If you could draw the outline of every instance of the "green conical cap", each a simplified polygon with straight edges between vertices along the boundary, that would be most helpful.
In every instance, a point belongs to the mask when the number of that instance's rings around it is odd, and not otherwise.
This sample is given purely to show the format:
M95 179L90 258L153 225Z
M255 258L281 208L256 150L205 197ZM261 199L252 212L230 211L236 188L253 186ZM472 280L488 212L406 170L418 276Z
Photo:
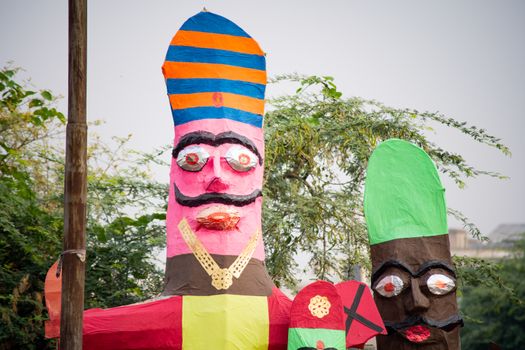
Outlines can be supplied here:
M389 139L378 146L370 157L366 175L364 199L364 208L370 243L372 245L396 239L442 235L448 233L447 220L447 213L443 188L435 165L428 155L420 148L406 141L398 139Z

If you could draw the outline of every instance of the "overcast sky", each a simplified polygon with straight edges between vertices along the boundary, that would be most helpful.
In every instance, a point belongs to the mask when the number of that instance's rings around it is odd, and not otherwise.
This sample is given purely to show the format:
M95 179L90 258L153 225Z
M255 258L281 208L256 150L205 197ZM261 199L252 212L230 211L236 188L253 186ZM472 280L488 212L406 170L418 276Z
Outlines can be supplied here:
M525 196L525 117L525 1L515 0L365 1L176 1L88 0L88 119L104 119L107 123L97 131L104 136L134 134L133 146L145 151L171 142L173 135L171 115L160 68L170 39L186 19L205 7L235 22L256 39L267 54L267 70L270 75L293 72L334 76L337 84L346 97L354 95L378 100L395 107L412 107L420 110L437 111L478 126L501 138L514 154L510 159L495 150L477 145L456 132L442 130L430 137L443 148L462 153L473 165L483 169L499 171L512 178L506 181L484 178L470 181L464 190L457 189L451 181L445 180L449 207L461 210L478 224L484 233L488 233L500 223L525 222L523 203ZM67 0L0 0L0 67L10 61L23 68L35 87L49 89L67 97ZM168 169L157 175L161 181L168 182ZM67 98L58 103L62 111L67 111ZM268 95L277 93L272 85L268 87ZM450 227L459 226L454 220L450 220Z

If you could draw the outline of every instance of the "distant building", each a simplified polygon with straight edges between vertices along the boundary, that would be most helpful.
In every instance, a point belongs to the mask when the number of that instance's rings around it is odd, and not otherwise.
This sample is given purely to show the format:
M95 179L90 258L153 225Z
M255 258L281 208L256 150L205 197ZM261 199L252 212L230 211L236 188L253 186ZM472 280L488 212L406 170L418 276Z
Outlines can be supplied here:
M525 232L525 223L521 223L517 224L500 224L490 233L489 238L494 242L498 242L502 246L511 247L515 241L519 240Z
M517 224L501 224L494 229L487 237L488 241L482 241L472 238L464 229L449 229L449 237L452 255L475 257L487 259L500 259L511 255L511 248L514 241L518 240L525 231L525 223Z

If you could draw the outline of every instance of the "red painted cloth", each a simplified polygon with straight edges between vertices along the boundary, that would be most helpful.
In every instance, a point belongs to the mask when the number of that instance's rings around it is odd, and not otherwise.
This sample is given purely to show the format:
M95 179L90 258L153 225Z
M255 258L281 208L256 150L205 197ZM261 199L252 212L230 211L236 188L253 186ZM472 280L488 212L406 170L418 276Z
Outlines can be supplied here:
M346 329L346 346L363 348L364 344L373 337L379 334L388 334L375 303L369 288L364 283L356 281L347 281L338 284L335 286L342 300L344 306L345 314Z
M290 328L317 328L339 330L344 330L344 318L342 301L336 289L332 283L324 281L317 281L305 287L298 293L293 302L290 319ZM319 301L324 300L324 303L328 302L328 309L326 309L326 313L319 316L315 316L316 312L311 310L322 304L322 302L316 302L316 297Z
M173 296L165 299L106 309L89 309L84 312L83 345L84 350L168 350L182 350L182 296ZM269 350L285 350L287 346L288 329L290 318L291 300L278 289L274 287L272 295L268 297L269 327ZM45 335L54 338L59 337L60 330L57 326L56 332Z
M269 350L287 349L288 337L288 330L290 322L290 312L292 301L275 286L272 291L272 295L268 297L268 308L270 324L269 335Z
M181 349L182 345L182 296L173 296L166 299L106 309L92 309L84 311L83 350L102 350L109 349L116 350L147 349L156 350Z
M182 296L173 296L168 299L108 309L91 309L84 312L84 350L127 349L149 349L153 350L168 349L173 350L182 348ZM274 287L272 296L268 297L268 308L270 324L269 329L269 349L274 350L286 349L291 301L278 289Z

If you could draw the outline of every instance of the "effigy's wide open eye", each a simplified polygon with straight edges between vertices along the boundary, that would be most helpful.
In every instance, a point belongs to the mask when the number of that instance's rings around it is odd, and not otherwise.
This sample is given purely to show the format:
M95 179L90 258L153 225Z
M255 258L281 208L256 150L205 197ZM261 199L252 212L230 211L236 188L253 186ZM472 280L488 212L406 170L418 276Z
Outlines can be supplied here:
M244 147L237 145L230 148L227 152L225 158L229 165L235 170L240 172L244 172L248 171L252 169L256 166L257 162L257 156L252 152Z
M443 295L448 293L455 288L455 284L454 280L447 276L442 274L432 274L427 280L427 286L430 292L437 295Z
M207 162L209 157L209 153L205 149L200 146L195 145L184 148L178 155L176 161L179 166L183 169L187 171L196 172L201 170Z
M404 287L404 282L399 276L395 275L390 275L382 278L377 284L374 288L374 290L384 297L391 297L396 296L400 294Z

